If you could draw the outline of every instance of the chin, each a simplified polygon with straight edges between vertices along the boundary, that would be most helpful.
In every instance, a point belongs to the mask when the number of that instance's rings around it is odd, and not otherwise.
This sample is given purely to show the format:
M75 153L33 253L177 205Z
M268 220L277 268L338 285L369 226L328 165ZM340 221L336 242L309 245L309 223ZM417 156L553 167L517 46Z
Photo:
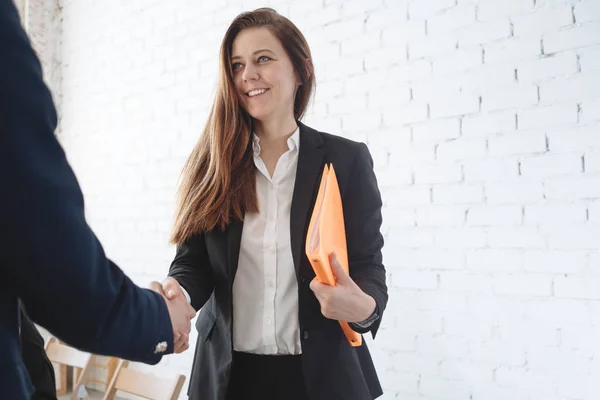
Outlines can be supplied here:
M263 108L256 108L252 109L252 108L248 110L248 114L254 119L258 121L265 121L271 115L270 111Z

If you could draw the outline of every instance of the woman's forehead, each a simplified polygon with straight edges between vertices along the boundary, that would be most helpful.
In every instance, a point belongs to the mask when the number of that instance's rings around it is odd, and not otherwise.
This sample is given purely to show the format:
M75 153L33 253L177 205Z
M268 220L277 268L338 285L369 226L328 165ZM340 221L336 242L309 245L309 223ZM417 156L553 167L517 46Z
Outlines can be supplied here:
M232 49L232 57L240 56L241 57L253 55L256 52L262 50L268 50L275 53L279 52L284 49L279 41L267 27L259 27L257 28L248 28L241 31L236 37L233 42Z

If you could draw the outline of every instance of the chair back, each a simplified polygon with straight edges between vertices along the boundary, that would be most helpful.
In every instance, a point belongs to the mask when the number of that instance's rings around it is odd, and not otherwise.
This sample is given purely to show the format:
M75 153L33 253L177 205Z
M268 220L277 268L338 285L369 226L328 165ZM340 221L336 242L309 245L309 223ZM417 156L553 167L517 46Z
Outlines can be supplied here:
M170 378L159 377L128 368L129 362L125 360L121 360L111 381L105 395L104 400L113 400L118 390L151 400L175 400L178 398L185 381L185 376L180 374Z
M81 388L88 378L91 370L91 366L95 359L95 355L78 350L63 343L60 343L57 338L53 337L48 340L45 348L46 354L49 360L62 366L69 366L74 368L74 370L78 372L74 374L73 392L71 398L72 400L76 400ZM65 381L61 384L61 389L56 392L61 394L66 392L66 388L62 387L66 382L66 377L64 375ZM67 373L65 369L62 369L61 374Z

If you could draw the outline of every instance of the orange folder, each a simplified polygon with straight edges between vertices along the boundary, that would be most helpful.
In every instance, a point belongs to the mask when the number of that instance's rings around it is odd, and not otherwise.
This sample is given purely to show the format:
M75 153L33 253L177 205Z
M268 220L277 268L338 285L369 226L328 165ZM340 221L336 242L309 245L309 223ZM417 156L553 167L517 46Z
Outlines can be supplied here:
M325 165L314 209L309 224L305 251L319 282L333 286L337 284L329 262L329 256L335 251L338 260L345 271L349 273L346 239L343 210L340 192L333 165ZM351 329L347 322L339 321L342 329L351 346L360 346L362 342L362 336Z

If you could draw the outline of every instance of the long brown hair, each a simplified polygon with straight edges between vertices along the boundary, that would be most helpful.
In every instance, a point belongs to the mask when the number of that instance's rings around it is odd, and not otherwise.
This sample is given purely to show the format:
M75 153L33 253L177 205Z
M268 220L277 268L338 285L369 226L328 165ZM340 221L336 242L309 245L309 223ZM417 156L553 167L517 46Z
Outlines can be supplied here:
M303 117L315 85L314 71L310 49L303 35L293 23L270 8L261 8L240 14L233 21L226 32L220 48L220 72L216 96L203 132L185 164L178 192L178 200L174 228L170 239L170 243L179 244L195 233L211 230L217 227L224 229L234 218L242 220L245 213L258 211L255 183L255 173L251 140L252 118L244 109L234 86L231 58L232 45L235 38L242 30L255 27L267 27L282 44L295 69L301 83L295 95L294 116L298 120Z

